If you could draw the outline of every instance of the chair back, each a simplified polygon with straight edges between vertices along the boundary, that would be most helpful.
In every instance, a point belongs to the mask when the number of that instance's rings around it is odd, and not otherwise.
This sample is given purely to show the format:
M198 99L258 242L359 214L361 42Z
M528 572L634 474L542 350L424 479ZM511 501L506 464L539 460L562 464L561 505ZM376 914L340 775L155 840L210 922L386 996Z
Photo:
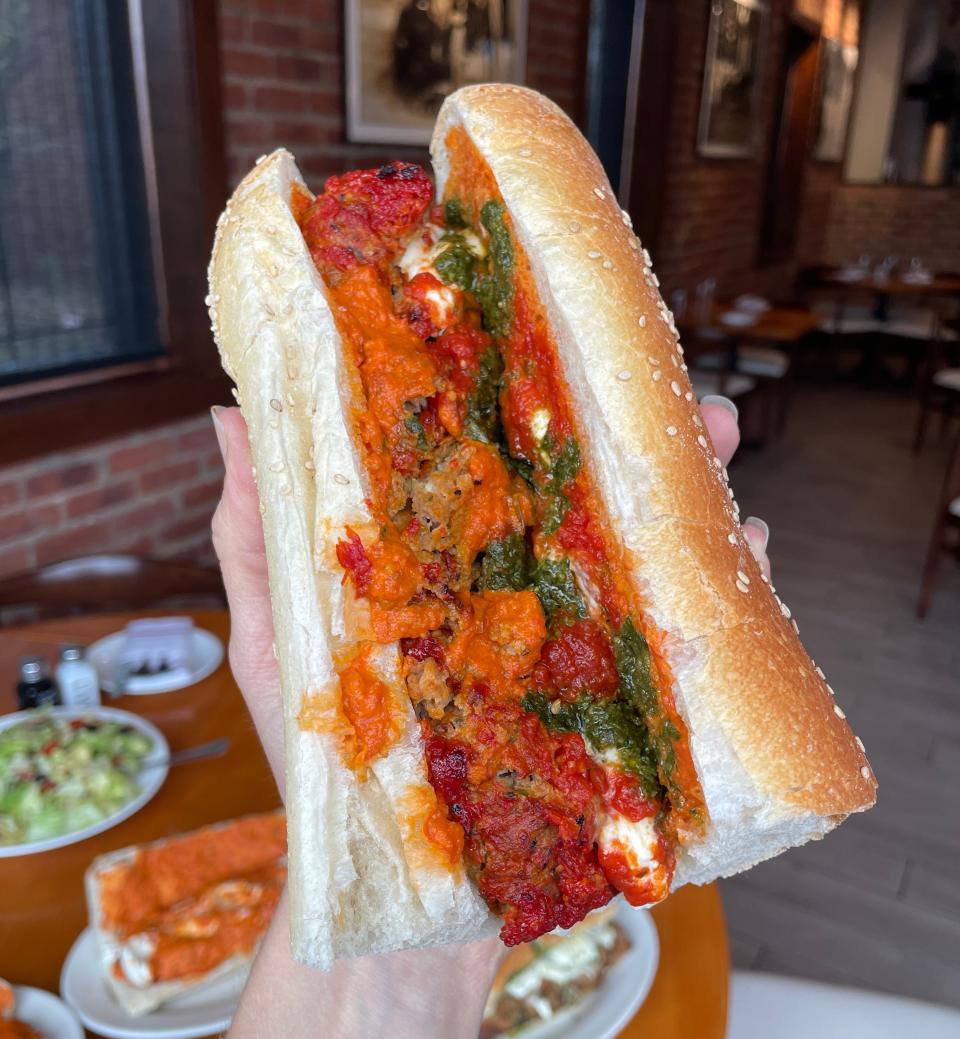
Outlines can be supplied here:
M0 580L0 627L5 614L14 613L14 619L41 619L66 616L77 613L154 608L171 601L200 600L221 605L226 602L219 570L181 562L145 558L129 554L96 554L64 560Z

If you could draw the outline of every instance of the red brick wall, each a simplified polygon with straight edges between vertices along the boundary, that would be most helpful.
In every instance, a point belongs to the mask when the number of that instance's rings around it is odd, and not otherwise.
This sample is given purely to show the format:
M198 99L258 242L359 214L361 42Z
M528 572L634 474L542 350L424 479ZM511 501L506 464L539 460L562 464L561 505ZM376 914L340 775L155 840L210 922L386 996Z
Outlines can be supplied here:
M0 573L12 573L82 553L106 550L132 551L148 555L214 562L208 527L222 479L222 466L209 414L128 437L73 451L67 451L0 471Z
M76 451L69 451L0 472L0 574L11 573L71 555L113 549L211 562L209 523L223 473L209 417L204 416ZM352 145L345 141L343 113L342 0L219 0L227 152L232 183L238 181L260 154L283 143L295 152L307 176L319 179L328 173L405 154L426 158L421 150ZM578 120L582 114L586 25L590 0L530 0L528 82L551 96Z
M344 64L342 54L344 40L342 0L218 0L225 95L227 147L231 183L236 183L252 165L258 155L281 144L290 148L308 180L363 165L374 165L389 158L404 157L426 160L425 149L353 144L346 141L343 99ZM529 5L527 83L552 97L578 121L582 116L585 50L589 0L532 0Z
M928 188L887 185L866 186L839 183L839 178L830 195L828 216L824 223L822 246L818 254L810 253L810 257L832 263L847 263L866 252L877 258L890 254L903 258L919 256L933 269L960 270L960 190L953 188Z
M788 0L771 0L770 31L763 94L761 146L753 159L708 159L697 155L697 136L710 4L696 0L676 0L675 76L671 100L671 120L668 140L664 143L668 155L667 188L661 234L654 263L667 294L676 287L691 288L704 277L716 277L722 290L763 289L772 272L757 270L756 261L763 210L769 149L776 115L775 97L784 42L784 13Z

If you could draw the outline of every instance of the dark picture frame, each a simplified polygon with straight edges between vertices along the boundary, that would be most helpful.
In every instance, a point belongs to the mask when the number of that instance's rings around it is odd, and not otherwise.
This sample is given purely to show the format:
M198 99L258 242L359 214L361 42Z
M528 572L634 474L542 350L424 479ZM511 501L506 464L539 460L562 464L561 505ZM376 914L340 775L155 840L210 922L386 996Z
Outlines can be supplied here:
M697 150L700 155L711 158L749 158L757 154L761 131L762 83L766 65L767 40L769 29L769 7L766 0L713 0L709 7L709 20L699 120Z
M438 109L444 97L458 87L472 83L496 81L522 83L525 75L528 0L345 0L347 138L353 142L405 145L428 145Z

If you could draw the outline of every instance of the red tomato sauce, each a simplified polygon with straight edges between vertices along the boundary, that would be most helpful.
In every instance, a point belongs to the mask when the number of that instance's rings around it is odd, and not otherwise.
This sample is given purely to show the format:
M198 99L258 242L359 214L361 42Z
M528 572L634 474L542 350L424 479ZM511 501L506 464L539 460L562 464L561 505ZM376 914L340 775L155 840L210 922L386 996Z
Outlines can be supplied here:
M431 244L423 220L443 221L443 207L430 207L429 181L417 167L396 163L331 179L315 201L295 189L292 206L328 291L355 385L354 430L370 480L369 508L377 530L360 535L348 527L335 549L338 560L369 618L370 644L400 642L408 692L420 715L428 774L440 807L423 818L422 833L449 862L462 861L484 898L504 920L501 936L508 945L530 940L556 926L570 926L621 890L639 892L637 875L611 857L609 870L596 842L605 813L614 810L637 822L662 809L642 796L636 777L593 761L579 733L555 731L521 703L531 685L563 700L616 696L620 682L610 636L630 614L631 591L615 571L591 478L582 470L562 488L569 505L556 531L543 533L548 475L537 469L540 447L529 427L536 411L548 410L553 444L577 435L553 342L519 256L511 335L496 345L505 367L498 403L510 455L534 464L534 491L508 467L499 448L466 436L493 343L482 327L478 304L469 293L458 293L452 312L439 314L430 293L450 290L427 271L405 280L396 264L406 242L420 234ZM538 596L531 590L474 590L479 561L496 542L531 536L535 546L561 552L585 574L603 607L603 623L582 616L556 621L550 631ZM401 730L390 692L368 663L364 648L339 675L342 712L353 732L351 766L360 768L389 750ZM462 191L475 225L482 201L500 197L488 182L478 195ZM473 165L478 182L492 181L482 165ZM673 854L663 841L663 862Z

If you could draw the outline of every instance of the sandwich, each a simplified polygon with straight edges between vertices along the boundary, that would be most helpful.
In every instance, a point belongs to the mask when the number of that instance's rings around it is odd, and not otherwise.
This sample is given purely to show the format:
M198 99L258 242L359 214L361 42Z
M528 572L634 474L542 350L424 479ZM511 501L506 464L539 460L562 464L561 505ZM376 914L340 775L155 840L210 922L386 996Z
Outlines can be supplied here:
M484 1010L480 1031L480 1039L519 1035L541 1022L552 1022L582 1006L589 996L601 987L610 969L631 947L630 939L615 919L612 906L591 914L567 932L548 934L515 948L503 959L495 977Z
M286 834L282 811L240 818L148 844L113 851L95 859L85 875L89 920L96 936L102 971L110 992L130 1015L140 1016L178 996L232 976L246 973L273 915L286 879Z
M217 227L207 300L216 341L247 423L264 527L286 735L292 948L297 959L326 969L338 958L499 934L511 946L573 924L620 893L634 906L655 903L681 884L713 881L822 834L875 800L875 778L826 682L801 645L794 622L750 553L725 472L698 411L675 327L649 262L588 143L555 104L523 87L488 85L459 89L441 107L432 141L434 175L407 161L331 177L315 197L283 149L263 159L238 186Z

